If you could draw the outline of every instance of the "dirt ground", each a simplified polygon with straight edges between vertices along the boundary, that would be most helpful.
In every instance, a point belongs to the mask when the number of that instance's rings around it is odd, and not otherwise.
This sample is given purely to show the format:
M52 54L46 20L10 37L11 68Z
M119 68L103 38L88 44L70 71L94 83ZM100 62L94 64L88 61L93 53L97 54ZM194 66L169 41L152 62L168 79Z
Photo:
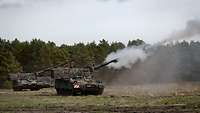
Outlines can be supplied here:
M11 90L0 90L0 113L45 113L91 113L101 113L105 112L114 113L200 113L200 82L183 82L185 83L155 84L140 85L128 86L106 86L103 95L99 96L57 96L55 89L43 89L39 91L21 91L15 92Z

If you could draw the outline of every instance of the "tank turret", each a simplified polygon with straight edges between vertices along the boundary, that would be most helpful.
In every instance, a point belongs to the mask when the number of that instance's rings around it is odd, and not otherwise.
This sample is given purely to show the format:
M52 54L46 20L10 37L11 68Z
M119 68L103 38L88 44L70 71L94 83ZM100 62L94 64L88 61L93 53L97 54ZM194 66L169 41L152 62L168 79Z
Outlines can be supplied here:
M52 69L58 66L58 65L55 66L51 67L35 72L27 73L23 72L19 73L9 73L9 78L12 82L12 86L14 91L20 91L24 89L30 89L31 91L38 90L44 88L46 88L53 87L54 83L53 77L51 72L51 68ZM62 65L60 64L59 64L60 67Z
M91 94L96 95L100 95L103 93L104 87L103 83L99 80L94 79L93 74L94 70L97 70L112 63L118 62L117 61L117 59L115 59L97 66L89 66L82 68L61 67L55 68L53 70L53 75L55 79L55 88L57 92L58 95L74 95L78 94L83 95Z

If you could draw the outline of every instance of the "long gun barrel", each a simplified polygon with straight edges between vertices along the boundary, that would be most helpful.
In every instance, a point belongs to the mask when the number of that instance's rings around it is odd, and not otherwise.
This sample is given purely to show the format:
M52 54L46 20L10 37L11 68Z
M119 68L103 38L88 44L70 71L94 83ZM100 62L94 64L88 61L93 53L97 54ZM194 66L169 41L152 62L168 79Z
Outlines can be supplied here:
M96 66L95 65L94 70L100 69L100 68L110 64L110 63L114 63L118 62L118 59L113 59L115 60L112 60L108 62L106 62L98 66Z
M50 70L57 67L65 65L67 63L63 63L50 67L46 68L36 72L35 73L39 74L46 71Z

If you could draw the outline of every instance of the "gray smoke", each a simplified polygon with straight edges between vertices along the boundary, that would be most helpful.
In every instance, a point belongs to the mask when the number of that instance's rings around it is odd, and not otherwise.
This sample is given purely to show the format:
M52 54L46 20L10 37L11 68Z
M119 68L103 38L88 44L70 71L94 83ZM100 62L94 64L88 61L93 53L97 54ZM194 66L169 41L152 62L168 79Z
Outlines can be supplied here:
M118 63L114 63L109 65L111 67L118 69L123 67L127 68L131 68L138 60L143 61L145 61L147 57L148 56L156 54L156 53L151 52L157 50L158 48L159 47L165 43L168 43L172 41L176 41L180 40L189 39L195 36L200 36L200 21L198 20L189 20L186 25L186 26L183 30L177 31L173 33L166 39L153 45L148 47L149 48L144 49L144 45L141 47L128 47L122 50L117 51L112 53L107 56L106 61L108 61L112 59L118 58ZM165 54L165 53L160 52L160 53ZM164 56L166 55L161 55ZM151 62L153 63L152 60ZM156 60L155 58L154 60Z
M192 38L196 36L200 36L200 21L198 20L189 20L186 25L185 29L184 29L173 33L169 36L170 37L162 41L163 43L173 41L182 40Z
M117 58L119 62L115 64L109 65L109 67L111 67L115 69L119 69L119 71L115 70L113 76L108 83L112 85L127 84L143 84L152 83L177 82L183 80L185 80L182 75L182 73L188 74L190 68L186 68L192 64L185 64L185 59L184 61L185 56L190 56L183 51L178 48L175 48L165 47L165 43L169 43L173 41L177 41L182 40L189 39L196 36L200 36L200 21L196 20L189 20L187 23L185 28L181 30L174 32L173 35L169 35L169 38L150 46L134 47L129 47L112 53L107 56L106 61Z
M117 52L112 53L107 56L106 61L107 62L113 59L117 58L118 60L118 62L116 63L112 63L108 66L118 69L123 67L128 68L132 68L130 67L138 61L138 60L143 61L146 59L147 55L143 49L140 48L142 47L138 47L132 46L133 47L128 47L124 49L116 51Z

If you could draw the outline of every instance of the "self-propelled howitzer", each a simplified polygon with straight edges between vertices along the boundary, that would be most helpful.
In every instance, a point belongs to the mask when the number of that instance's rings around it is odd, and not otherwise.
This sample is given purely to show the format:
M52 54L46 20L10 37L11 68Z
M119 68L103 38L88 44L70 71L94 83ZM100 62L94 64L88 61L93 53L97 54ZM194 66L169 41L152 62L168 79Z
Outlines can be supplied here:
M24 72L16 73L9 73L9 78L12 82L12 87L14 91L20 91L26 89L30 89L31 91L38 90L43 88L47 88L55 86L54 85L54 80L49 71L54 68L58 66L60 66L64 64L60 64L58 65L46 68L36 72L32 72L28 73Z
M35 73L10 73L9 76L9 78L12 82L12 87L14 91L20 91L24 89L30 89L31 91L38 90L44 88L48 88L53 86L53 84L52 80L50 76L37 76L37 74Z
M53 69L53 72L55 80L55 88L57 92L58 95L75 95L77 94L82 95L86 95L90 94L95 95L100 95L103 93L104 87L102 81L94 79L93 74L94 70L100 69L100 68L105 66L111 63L116 62L117 62L117 59L106 62L98 66L90 67L90 66L83 68L76 68L60 67Z

